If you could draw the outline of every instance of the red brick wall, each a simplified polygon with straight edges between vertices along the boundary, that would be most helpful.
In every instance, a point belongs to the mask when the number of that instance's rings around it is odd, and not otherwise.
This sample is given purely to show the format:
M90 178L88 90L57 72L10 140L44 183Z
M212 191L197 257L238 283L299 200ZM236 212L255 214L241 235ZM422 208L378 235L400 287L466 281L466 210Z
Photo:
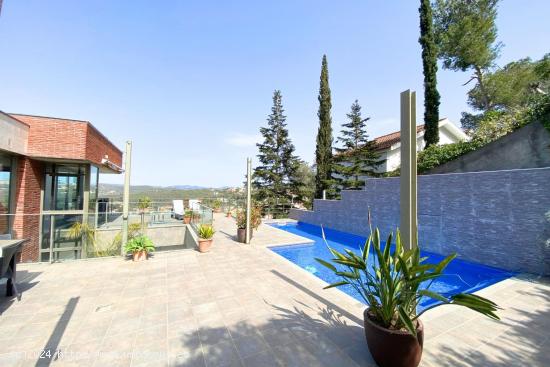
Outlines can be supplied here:
M40 215L27 215L30 214L40 214L40 200L42 180L44 172L44 167L42 162L36 161L26 157L22 157L18 159L17 169L15 205L15 218L13 224L13 233L15 238L30 240L24 244L20 261L25 262L34 262L39 260L39 233Z
M28 151L28 156L81 160L85 160L93 162L99 166L104 155L109 155L109 160L120 166L122 162L122 152L95 128L89 122L83 121L54 118L34 116L12 114L12 116L30 126L29 132Z
M100 163L104 156L108 155L110 161L114 163L119 166L122 166L122 154L120 150L113 144L108 140L92 125L88 123L87 128L86 153L87 159L94 162Z

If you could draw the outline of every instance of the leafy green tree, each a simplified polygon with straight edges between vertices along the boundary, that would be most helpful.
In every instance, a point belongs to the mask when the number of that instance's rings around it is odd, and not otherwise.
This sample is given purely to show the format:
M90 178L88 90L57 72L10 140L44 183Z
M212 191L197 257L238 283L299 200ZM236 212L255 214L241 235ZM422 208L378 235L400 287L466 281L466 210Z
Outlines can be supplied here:
M298 183L294 180L296 171L300 162L294 154L295 148L290 139L286 125L286 118L282 104L282 96L280 90L275 90L273 96L273 105L271 109L271 113L267 119L267 126L259 129L264 139L263 143L258 143L259 153L257 156L260 162L259 166L255 167L253 178L254 194L256 200L271 203L282 200L290 201L293 195L297 190Z
M331 103L331 95L328 78L328 68L326 55L323 55L320 82L319 94L318 98L319 104L318 116L319 120L319 125L316 142L316 166L315 189L315 198L321 198L324 190L331 194L333 187L332 171L333 159L332 148L333 138L332 134Z
M533 61L529 58L525 58L509 63L502 68L485 75L485 88L493 107L500 110L504 109L507 110L527 105L532 97L537 94L550 93L550 53L544 56L541 60ZM478 84L468 94L468 102L475 110L483 110L483 100L484 96Z
M364 176L376 175L376 167L381 163L379 154L374 151L374 141L369 141L366 129L366 123L370 118L363 118L361 114L361 107L356 99L351 106L351 111L347 115L349 122L342 124L341 136L336 140L341 143L342 147L335 148L337 154L334 159L334 170L339 189L362 189L365 185Z
M469 130L471 134L476 134L477 129L483 127L483 134L497 136L506 130L503 125L510 125L510 121L516 119L523 111L531 109L536 104L544 104L543 96L550 94L550 54L546 54L541 60L533 61L528 58L509 63L502 68L485 75L486 90L492 102L493 109L488 111L483 110L483 95L478 85L468 92L470 106L482 113L475 114L463 112L461 120L462 126ZM502 116L502 123L487 123L493 120L497 116ZM505 114L490 114L493 110L507 113ZM492 127L496 128L493 132L489 132Z
M296 195L294 203L301 203L304 207L308 209L312 209L312 205L315 191L315 173L312 167L305 162L301 160L295 173L294 181L300 183L297 188Z
M439 51L439 56L442 60L444 68L457 71L463 71L472 70L474 74L470 80L476 80L482 96L481 100L484 111L492 108L492 102L487 90L484 75L493 66L496 59L499 55L501 44L496 42L497 32L495 21L497 14L498 0L436 0L434 10L434 23L436 39Z
M421 0L419 11L420 15L420 35L419 42L422 47L422 54L424 81L424 118L425 130L424 139L428 148L431 145L436 145L439 141L439 114L440 96L437 87L437 49L433 27L432 10L430 0Z

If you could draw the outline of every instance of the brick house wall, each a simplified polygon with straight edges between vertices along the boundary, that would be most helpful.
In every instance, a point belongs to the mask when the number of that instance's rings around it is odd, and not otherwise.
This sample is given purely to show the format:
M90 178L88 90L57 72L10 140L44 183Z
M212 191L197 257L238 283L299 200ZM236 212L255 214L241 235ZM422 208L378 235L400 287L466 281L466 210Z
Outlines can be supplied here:
M86 121L14 114L10 115L30 126L28 141L28 155L32 157L78 160L88 160L100 166L103 155L108 155L110 160L114 163L120 166L122 163L122 152L93 126L92 124Z
M39 161L33 160L27 157L22 157L18 159L17 168L17 180L15 190L15 217L13 223L13 233L16 238L24 238L30 240L23 245L20 261L25 262L34 262L39 260L39 241L40 211L40 203L42 179L44 171L44 164Z
M40 228L41 187L43 183L45 164L51 157L51 161L61 159L71 161L89 162L101 166L101 162L105 155L108 155L110 161L119 166L122 166L122 152L91 124L85 121L16 114L9 114L14 118L29 126L27 156L22 156L18 159L15 192L15 218L13 224L13 232L14 238L24 238L30 240L24 244L20 262L35 262L40 260L39 253L40 246L39 242Z

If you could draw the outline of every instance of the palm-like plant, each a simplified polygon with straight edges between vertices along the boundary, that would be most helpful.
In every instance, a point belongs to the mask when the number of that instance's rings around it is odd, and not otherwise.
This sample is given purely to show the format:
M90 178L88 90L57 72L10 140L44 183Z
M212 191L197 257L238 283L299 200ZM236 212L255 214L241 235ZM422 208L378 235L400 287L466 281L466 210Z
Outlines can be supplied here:
M499 308L496 304L489 300L478 295L462 293L446 297L429 289L433 281L439 277L450 262L455 258L456 254L449 255L438 264L425 263L426 257L420 257L420 251L418 247L411 250L404 250L399 230L396 231L395 248L391 253L392 233L388 237L385 247L381 249L379 229L374 229L359 254L347 249L342 253L327 245L334 258L329 262L319 258L315 259L340 277L341 281L328 285L327 288L349 285L359 293L369 307L369 316L371 320L383 327L389 329L399 330L404 328L416 337L416 320L426 311L445 304L453 304L467 307L493 319L499 319L495 312ZM439 302L417 313L417 307L422 297L429 297ZM323 238L327 241L323 230ZM373 250L371 255L371 246Z
M96 232L95 228L86 223L79 222L77 221L71 225L68 231L68 235L70 239L77 240L82 239L82 242L87 245L91 245L96 256L100 256L101 252L96 245L96 238L95 236Z

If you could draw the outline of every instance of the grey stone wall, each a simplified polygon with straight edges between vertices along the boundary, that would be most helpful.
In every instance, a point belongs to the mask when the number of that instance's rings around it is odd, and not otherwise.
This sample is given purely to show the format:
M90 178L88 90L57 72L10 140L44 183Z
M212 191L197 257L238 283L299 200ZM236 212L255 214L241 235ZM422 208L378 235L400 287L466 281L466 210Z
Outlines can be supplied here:
M446 255L456 251L461 258L510 270L550 275L550 222L545 216L550 210L550 168L502 171L428 175L418 177L418 208L419 242L422 249ZM343 191L341 200L314 200L314 211L291 210L290 217L297 220L364 236L368 235L367 211L370 207L373 225L379 227L384 237L399 225L399 177L395 178L368 179L366 191Z
M527 125L511 133L476 150L432 169L429 173L449 173L506 170L514 169L537 168L550 167L550 133L541 123L538 122Z

